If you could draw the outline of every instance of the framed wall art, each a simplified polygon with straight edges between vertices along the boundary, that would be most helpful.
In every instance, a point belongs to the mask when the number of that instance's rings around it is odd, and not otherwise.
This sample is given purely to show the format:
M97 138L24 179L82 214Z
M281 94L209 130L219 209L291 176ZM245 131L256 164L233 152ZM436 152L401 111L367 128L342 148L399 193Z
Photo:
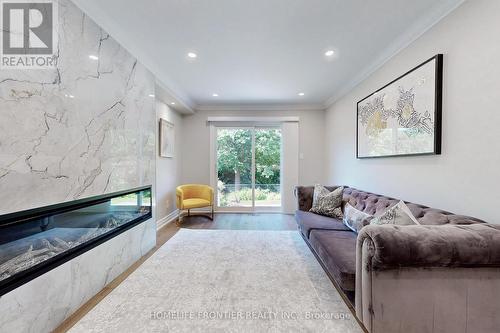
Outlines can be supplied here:
M361 158L390 157L399 156L441 154L442 76L443 55L438 54L399 77L357 103L357 121L356 134L357 138L356 157Z
M174 143L175 138L174 131L174 124L165 120L166 119L160 119L159 141L160 157L166 157L170 158L174 157L174 147L175 141Z

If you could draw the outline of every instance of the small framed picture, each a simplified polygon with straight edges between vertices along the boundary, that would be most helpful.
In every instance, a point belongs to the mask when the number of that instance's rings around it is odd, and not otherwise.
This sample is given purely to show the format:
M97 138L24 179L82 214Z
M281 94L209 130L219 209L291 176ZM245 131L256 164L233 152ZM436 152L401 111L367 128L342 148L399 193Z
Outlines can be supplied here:
M174 147L175 141L174 128L174 124L165 120L161 117L159 127L159 153L161 157L165 157L170 158L174 157Z

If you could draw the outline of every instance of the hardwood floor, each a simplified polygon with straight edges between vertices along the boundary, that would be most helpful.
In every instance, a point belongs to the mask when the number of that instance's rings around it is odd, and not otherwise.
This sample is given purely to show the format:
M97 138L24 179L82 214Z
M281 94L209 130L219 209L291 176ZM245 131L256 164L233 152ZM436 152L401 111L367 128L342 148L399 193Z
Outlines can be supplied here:
M222 214L215 214L213 221L202 215L184 216L180 225L172 222L160 229L157 233L157 242L155 247L109 284L95 296L88 301L79 309L59 326L54 332L57 333L66 332L73 326L132 273L146 260L182 228L197 229L215 229L238 230L297 230L297 226L293 215L261 213L235 214L224 213Z
M200 215L184 216L180 225L182 228L199 229L216 229L239 230L297 230L297 226L293 215L279 214L252 213L246 214L233 214L225 213L221 214L216 214L213 221L204 216Z

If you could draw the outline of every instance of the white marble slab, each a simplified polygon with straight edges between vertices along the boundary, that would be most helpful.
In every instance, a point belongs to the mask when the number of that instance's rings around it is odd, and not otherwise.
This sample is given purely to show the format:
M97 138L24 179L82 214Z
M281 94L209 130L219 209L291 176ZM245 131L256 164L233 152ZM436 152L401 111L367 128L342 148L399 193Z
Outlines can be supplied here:
M58 67L52 70L0 70L0 214L51 204L154 183L155 123L154 99L148 95L154 94L154 76L112 38L72 3L67 0L58 0L59 22L59 48ZM89 55L98 56L98 60L89 59Z
M59 25L58 66L52 70L0 70L0 215L3 214L154 183L155 137L156 125L154 103L154 77L150 72L70 1L58 0ZM151 219L16 289L0 298L0 332L49 332L154 246L156 239L156 223ZM98 60L89 59L89 55L97 56Z

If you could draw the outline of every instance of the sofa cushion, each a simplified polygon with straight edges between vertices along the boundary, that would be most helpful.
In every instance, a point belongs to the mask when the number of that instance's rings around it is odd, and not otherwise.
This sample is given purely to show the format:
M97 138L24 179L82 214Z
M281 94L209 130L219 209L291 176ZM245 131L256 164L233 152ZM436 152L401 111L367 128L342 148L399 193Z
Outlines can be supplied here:
M343 187L340 187L332 191L330 191L321 185L316 185L314 189L313 199L313 203L310 212L339 219L343 218L341 207L343 198Z
M403 201L400 201L399 203L386 210L383 214L372 219L370 223L372 225L382 225L386 224L401 225L418 225L420 224L413 215L412 213Z
M299 228L306 238L310 238L310 231L315 229L326 230L332 230L351 231L340 220L320 215L314 213L297 210L295 214L296 220Z
M308 211L311 209L313 201L314 186L296 186L294 190L294 193L297 199L297 203L298 209L304 211ZM340 186L324 186L327 190L332 191L339 187Z
M357 233L365 226L368 225L373 218L373 216L365 213L356 209L348 203L345 206L343 222L348 228Z
M355 288L356 254L356 242L357 236L354 232L350 231L324 230L312 230L310 233L310 244L335 280L343 290L353 291Z

